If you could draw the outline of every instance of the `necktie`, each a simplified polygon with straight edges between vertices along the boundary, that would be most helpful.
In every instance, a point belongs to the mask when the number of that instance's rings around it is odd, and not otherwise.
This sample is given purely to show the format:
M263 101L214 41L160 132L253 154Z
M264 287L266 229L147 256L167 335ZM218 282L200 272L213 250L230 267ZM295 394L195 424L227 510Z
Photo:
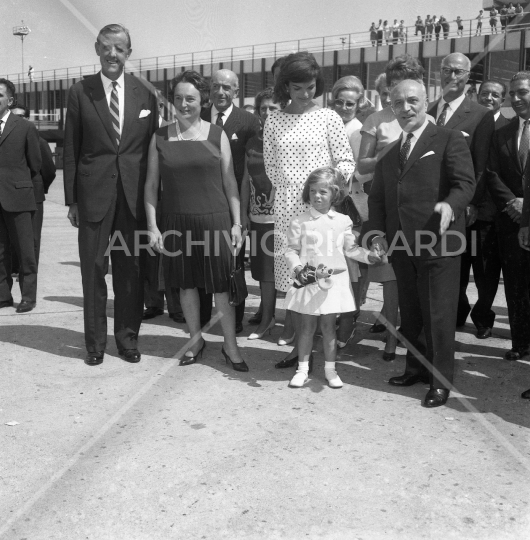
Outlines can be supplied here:
M530 139L529 120L526 120L524 123L520 142L518 154L522 170L524 173L526 165L530 146Z
M407 160L411 145L411 138L413 137L413 133L408 133L406 140L401 147L399 155L399 161L400 175L403 171Z
M445 126L446 119L447 113L447 109L449 108L449 104L445 102L442 112L439 117L436 124L441 127Z
M216 123L216 125L221 127L222 129L224 124L222 118L224 113L220 112L219 112L217 116Z
M117 82L113 80L112 84L113 88L111 94L110 105L110 109L114 131L115 130L116 142L119 147L121 137L120 128L119 103L117 88Z

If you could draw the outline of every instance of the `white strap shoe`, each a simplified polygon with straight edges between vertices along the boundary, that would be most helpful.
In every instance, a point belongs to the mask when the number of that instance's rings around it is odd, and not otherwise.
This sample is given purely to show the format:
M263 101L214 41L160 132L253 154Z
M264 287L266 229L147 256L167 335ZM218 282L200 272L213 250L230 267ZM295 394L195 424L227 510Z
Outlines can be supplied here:
M308 373L305 371L298 370L290 381L289 386L293 388L300 388L304 386L308 379Z
M335 369L325 369L325 376L327 380L330 387L335 389L342 388L343 384Z

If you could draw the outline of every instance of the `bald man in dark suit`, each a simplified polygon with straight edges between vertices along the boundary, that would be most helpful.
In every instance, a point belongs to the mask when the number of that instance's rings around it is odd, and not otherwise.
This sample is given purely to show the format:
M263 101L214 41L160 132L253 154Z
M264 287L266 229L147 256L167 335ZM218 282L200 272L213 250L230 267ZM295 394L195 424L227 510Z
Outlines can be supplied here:
M208 108L203 109L201 115L202 119L221 126L229 138L232 155L235 175L239 193L241 189L241 185L244 173L245 161L245 149L247 141L258 133L260 128L259 120L255 115L234 106L233 102L239 92L239 84L238 77L233 71L222 69L213 74L210 84L210 98L212 105ZM212 307L212 294L206 294L204 290L199 289L201 301L201 322L203 326L210 320ZM236 307L236 333L243 331L243 321L245 309L244 301ZM239 255L240 263L244 264L244 248L242 248Z

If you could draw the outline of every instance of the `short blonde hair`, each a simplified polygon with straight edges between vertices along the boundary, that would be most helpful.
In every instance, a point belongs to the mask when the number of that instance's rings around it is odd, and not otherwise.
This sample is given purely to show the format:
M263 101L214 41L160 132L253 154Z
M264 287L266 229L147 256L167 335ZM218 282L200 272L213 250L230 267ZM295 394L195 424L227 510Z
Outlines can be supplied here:
M354 91L359 93L360 97L357 103L357 111L364 110L370 106L370 102L366 98L364 92L364 87L361 81L357 76L349 75L338 79L333 86L331 92L333 102L342 91Z

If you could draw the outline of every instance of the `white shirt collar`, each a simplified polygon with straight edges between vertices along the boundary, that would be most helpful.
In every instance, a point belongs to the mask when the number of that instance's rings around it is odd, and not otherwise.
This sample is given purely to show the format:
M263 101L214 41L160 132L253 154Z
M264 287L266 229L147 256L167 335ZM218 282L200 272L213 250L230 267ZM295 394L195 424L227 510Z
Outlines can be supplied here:
M109 89L110 86L112 86L113 81L104 75L102 71L100 73L102 82L105 89L105 90ZM117 85L120 89L124 87L124 72L122 72L120 76L116 81L119 84Z
M501 113L500 110L498 111L494 114L494 121L496 122L500 116Z
M312 207L308 210L310 214L313 219L318 219L324 215L328 215L330 218L334 218L337 214L337 212L331 208L327 214L323 214L318 211Z
M519 131L522 131L524 124L526 120L523 118L519 116L518 119L519 117Z
M6 123L9 116L11 114L9 108L1 119L0 117L0 120L4 121L4 126L5 124Z
M450 104L449 105L449 109L454 113L463 102L466 96L464 92L461 96L450 102L448 102L442 97L440 101L439 108L440 113L442 111L445 104L446 103Z
M223 114L222 118L223 124L225 124L227 119L230 115L232 111L234 106L233 103L221 114ZM211 119L212 123L215 123L217 119L217 115L220 113L212 103L211 114Z
M411 139L412 141L416 141L419 139L423 132L426 128L430 120L426 119L424 123L418 128L412 132L413 136ZM402 144L404 143L408 134L408 133L403 131L402 136Z

